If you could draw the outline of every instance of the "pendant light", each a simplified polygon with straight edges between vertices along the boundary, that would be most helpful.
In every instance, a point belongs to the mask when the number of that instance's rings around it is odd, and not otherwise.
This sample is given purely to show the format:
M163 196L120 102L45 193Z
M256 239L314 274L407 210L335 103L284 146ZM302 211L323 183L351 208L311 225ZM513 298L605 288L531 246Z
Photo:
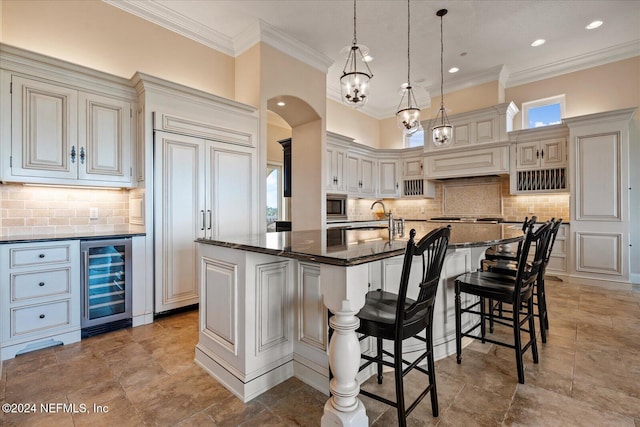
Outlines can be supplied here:
M441 86L440 84L441 101L440 108L434 121L434 125L432 128L432 138L435 145L439 147L450 145L453 139L453 126L449 124L447 115L446 114L444 106L443 87L443 16L447 14L447 9L441 9L435 14L440 17L441 25L440 29L441 41L441 53L440 57L441 73Z
M362 45L358 45L356 34L356 0L354 0L353 25L353 38L351 46L347 46L343 51L348 51L347 59L340 80L343 103L359 109L368 101L368 88L369 82L373 75L364 57L368 54L368 48ZM358 63L362 63L365 67L361 67L361 71L358 71Z
M411 135L421 128L420 121L420 109L418 108L412 88L410 78L410 0L407 0L408 10L407 28L408 32L407 43L407 81L406 86L403 85L404 88L402 97L398 106L398 111L396 112L397 124L405 135Z

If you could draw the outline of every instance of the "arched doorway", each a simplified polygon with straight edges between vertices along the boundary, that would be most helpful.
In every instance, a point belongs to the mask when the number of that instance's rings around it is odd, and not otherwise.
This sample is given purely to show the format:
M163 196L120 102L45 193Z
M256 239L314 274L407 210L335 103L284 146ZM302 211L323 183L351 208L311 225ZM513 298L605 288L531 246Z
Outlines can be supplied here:
M278 174L278 170L282 170L279 178L280 182L286 173L291 173L291 195L282 200L282 218L291 222L292 230L317 229L322 228L324 215L324 203L322 203L322 150L318 148L322 146L323 137L323 125L320 115L305 101L297 97L285 95L281 95L267 99L267 108L271 122L267 124L267 172ZM283 157L274 153L282 153L282 147L277 142L287 138L291 138L291 170L285 170ZM273 193L274 188L273 183L267 183L267 205L273 204L273 197L269 200ZM286 135L286 125L290 130L290 135ZM278 126L278 118L282 120ZM273 216L267 220L273 220ZM281 164L282 168L277 167Z

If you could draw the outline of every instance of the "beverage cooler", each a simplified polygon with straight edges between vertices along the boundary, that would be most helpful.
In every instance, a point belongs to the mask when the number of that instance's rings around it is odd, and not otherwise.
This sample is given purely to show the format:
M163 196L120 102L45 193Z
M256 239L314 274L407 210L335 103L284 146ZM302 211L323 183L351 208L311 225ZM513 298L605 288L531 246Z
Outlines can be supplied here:
M131 326L132 319L131 298L131 238L108 240L90 240L81 242L81 259L82 265L81 296L82 306L81 329L83 338Z

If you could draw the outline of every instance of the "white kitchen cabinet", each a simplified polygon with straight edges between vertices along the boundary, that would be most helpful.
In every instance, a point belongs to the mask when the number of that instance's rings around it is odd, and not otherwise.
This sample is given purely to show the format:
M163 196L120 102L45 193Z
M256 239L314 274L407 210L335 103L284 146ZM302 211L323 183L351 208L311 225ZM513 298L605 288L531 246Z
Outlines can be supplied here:
M346 161L347 151L333 146L327 146L326 153L326 191L334 193L344 193L347 191L345 170L347 163L347 159Z
M401 195L400 186L399 163L397 160L380 158L378 161L378 175L379 179L378 186L378 197L387 198L395 198Z
M135 187L132 169L135 146L135 91L127 80L52 59L3 45L0 51L2 90L1 100L3 113L2 138L3 149L8 155L2 164L2 179L7 182L21 182L42 184L123 187Z
M553 249L550 255L548 264L545 272L550 275L554 275L563 277L568 274L569 246L569 236L570 224L561 224L557 234Z
M638 264L638 233L637 208L640 204L637 195L637 172L632 166L640 163L640 151L637 128L633 120L637 108L619 110L566 119L570 134L570 172L571 183L570 210L571 214L570 225L571 258L569 268L571 279L631 283L636 282L640 272Z
M156 286L163 291L156 293L156 313L184 306L198 303L198 285L195 280L196 250L195 238L222 238L233 234L254 232L253 174L254 166L253 148L236 146L189 136L156 131L156 150L155 154L156 172L156 257Z
M8 244L0 246L0 335L3 359L12 358L21 353L61 344L69 344L80 340L80 257L79 240Z
M407 158L403 159L403 177L410 179L413 178L423 178L423 160L422 156L419 157L415 157Z
M523 143L518 143L516 149L516 165L517 169L540 168L557 167L566 165L566 138L555 138L553 139Z
M531 129L525 129L509 133L510 147L510 194L552 193L568 192L569 188L567 144L567 138L569 131L565 124L561 124Z
M462 149L470 150L491 144L503 142L508 140L507 133L512 130L513 119L519 110L512 101L489 107L449 116L449 122L454 126L454 134L453 141L448 145L443 147L434 145L429 135L426 139L424 148L425 152L430 154L446 152L451 150ZM425 120L421 123L424 129L430 129L432 124L429 120Z
M196 347L195 358L196 362L233 392L237 397L246 402L293 375L294 371L293 350L296 336L306 340L323 339L323 323L318 321L294 332L294 287L292 261L280 257L205 244L198 244L198 262L197 275L203 301L199 313L199 341ZM314 307L314 300L304 306L313 312L319 311L326 326L326 316L321 300L319 307ZM326 365L326 349L317 351L324 356Z
M509 147L506 145L469 150L445 152L430 156L425 156L426 178L429 179L466 177L498 174L505 174L509 172Z
M349 152L347 155L347 187L349 195L355 197L376 197L376 160L372 157Z

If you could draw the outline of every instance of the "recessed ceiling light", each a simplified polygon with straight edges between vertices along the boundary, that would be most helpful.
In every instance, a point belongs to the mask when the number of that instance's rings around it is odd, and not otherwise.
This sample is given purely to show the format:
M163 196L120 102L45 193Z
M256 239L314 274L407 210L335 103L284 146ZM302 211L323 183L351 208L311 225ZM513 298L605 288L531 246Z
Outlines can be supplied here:
M536 47L543 45L546 41L543 39L538 39L531 43L531 46Z
M278 103L277 101L277 106L281 106L281 107L286 105L285 102L281 101L279 101Z
M451 73L455 73L459 71L459 68L457 67L453 67L449 69L448 72Z
M585 28L589 30L592 29L594 29L600 27L603 23L603 21L599 20L595 20L587 25Z
M373 57L369 55L365 55L363 58L363 61L366 62L371 62L373 59Z

